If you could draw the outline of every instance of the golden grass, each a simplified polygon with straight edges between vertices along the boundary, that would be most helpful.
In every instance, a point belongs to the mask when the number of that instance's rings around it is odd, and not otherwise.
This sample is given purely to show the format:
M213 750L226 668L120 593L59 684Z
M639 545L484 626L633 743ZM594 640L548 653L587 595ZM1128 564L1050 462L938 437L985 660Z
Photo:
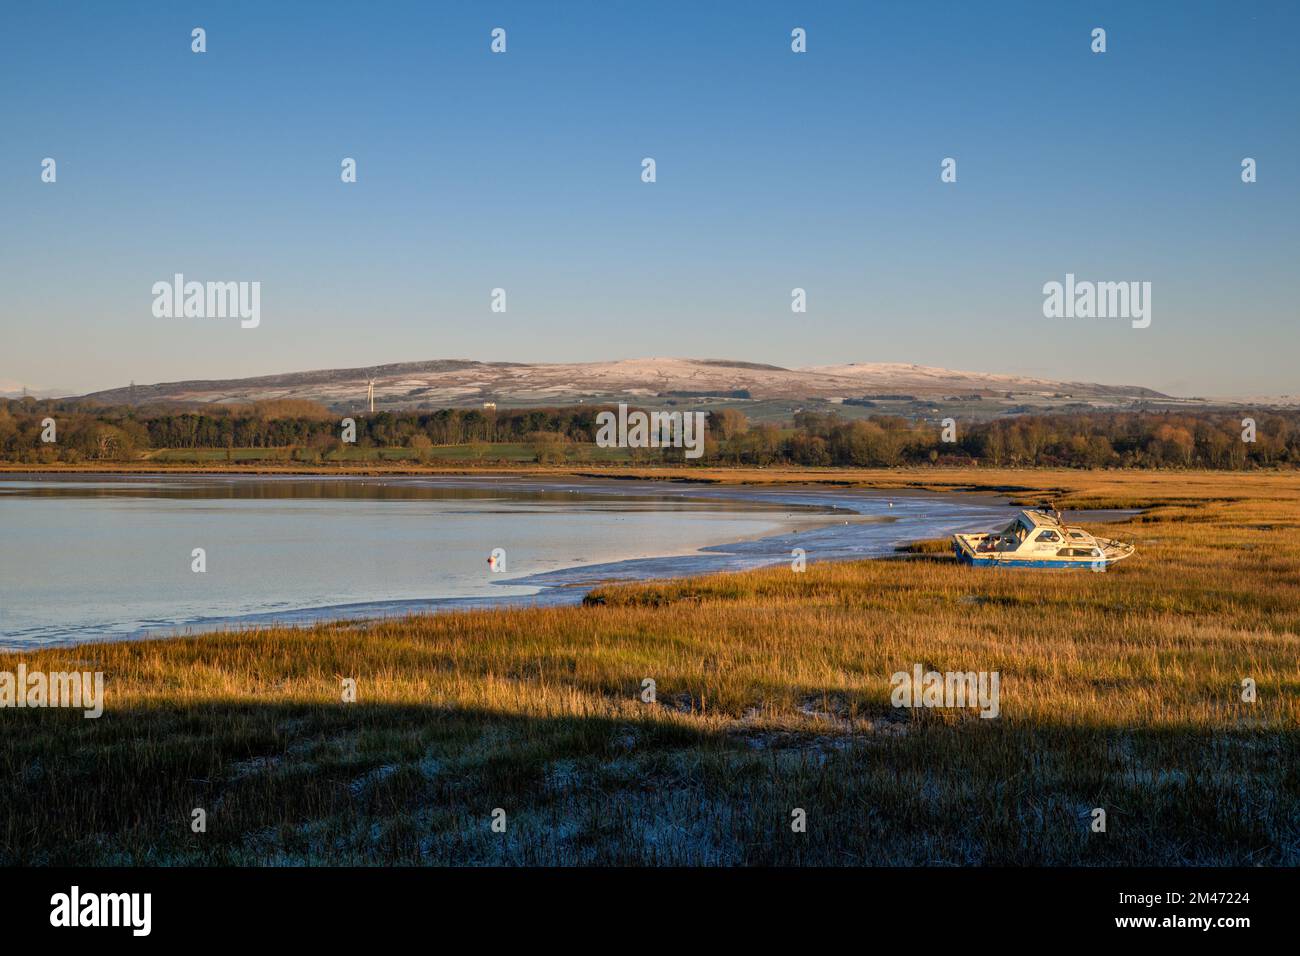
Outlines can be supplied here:
M786 568L599 589L584 607L474 612L52 650L23 655L28 668L104 670L109 694L103 719L53 710L0 710L0 863L473 863L1300 864L1300 476L1289 474L933 471L752 473L688 469L707 480L819 480L890 487L994 487L1030 502L1049 494L1068 507L1145 507L1138 520L1097 530L1138 544L1137 555L1109 573L974 570L932 553L891 561L815 564L799 575ZM1001 717L982 721L972 711L892 709L888 676L917 662L929 669L1001 672ZM340 677L358 680L358 703L340 703ZM1089 832L1091 808L1107 808L1107 833ZM790 832L790 810L807 810L808 832ZM191 833L190 811L207 809L208 832ZM496 807L508 813L505 835L488 827ZM1256 681L1258 701L1241 701L1242 679ZM657 682L657 702L641 701L643 679ZM1 655L0 670L14 670L19 655Z

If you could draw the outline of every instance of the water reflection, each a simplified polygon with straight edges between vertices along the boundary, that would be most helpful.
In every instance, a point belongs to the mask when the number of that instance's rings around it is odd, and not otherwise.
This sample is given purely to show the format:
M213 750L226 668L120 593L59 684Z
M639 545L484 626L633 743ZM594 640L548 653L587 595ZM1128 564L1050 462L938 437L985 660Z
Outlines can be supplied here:
M576 602L593 583L739 569L789 561L792 547L803 547L813 561L885 555L900 541L963 530L983 530L1006 512L986 499L801 487L737 487L678 482L528 479L513 477L380 478L15 476L0 480L0 646L15 647L109 639L249 624L376 616L442 607ZM486 560L495 548L505 549L507 573L493 573ZM197 547L206 554L206 571L193 573L190 556Z

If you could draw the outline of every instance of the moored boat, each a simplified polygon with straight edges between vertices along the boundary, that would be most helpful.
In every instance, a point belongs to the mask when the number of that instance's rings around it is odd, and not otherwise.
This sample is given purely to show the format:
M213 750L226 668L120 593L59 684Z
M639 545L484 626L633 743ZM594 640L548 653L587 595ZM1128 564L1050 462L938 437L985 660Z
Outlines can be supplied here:
M972 566L1074 569L1101 571L1135 553L1133 545L1095 536L1081 528L1066 525L1060 514L1048 505L1035 509L1021 511L1015 520L1000 531L978 534L954 534L952 546L959 560Z

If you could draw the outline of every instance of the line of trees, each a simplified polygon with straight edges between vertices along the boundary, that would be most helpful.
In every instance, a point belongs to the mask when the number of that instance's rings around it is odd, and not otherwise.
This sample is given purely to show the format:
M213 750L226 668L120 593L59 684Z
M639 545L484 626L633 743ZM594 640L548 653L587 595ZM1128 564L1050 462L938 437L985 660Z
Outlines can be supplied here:
M834 413L798 412L791 426L749 422L737 409L710 412L704 455L695 464L799 465L881 467L930 463L1005 466L1249 468L1300 464L1300 412L1130 412L1024 415L952 425L885 415L850 420ZM199 411L100 406L26 398L0 401L0 460L19 462L129 461L152 449L294 448L310 450L317 459L343 449L341 416L311 402L288 400L206 407ZM598 406L529 409L444 409L432 412L385 412L353 416L357 447L416 449L422 457L437 458L436 445L488 445L501 442L529 444L540 461L562 461L577 449L596 441ZM637 449L633 457L641 461L684 461L682 449ZM1251 416L1254 430L1242 422ZM55 441L48 439L53 421Z
M874 416L865 420L846 421L832 414L796 413L794 433L782 443L778 452L783 459L801 464L872 466L930 463L1000 466L1118 467L1200 467L1230 469L1300 463L1300 413L1258 413L1254 415L1206 411L1193 413L1139 413L1131 412L1024 415L943 427L941 423L916 422L893 416ZM752 451L742 439L735 449L741 460L755 461L769 454L771 436L766 434ZM1251 428L1242 424L1247 416L1255 423Z

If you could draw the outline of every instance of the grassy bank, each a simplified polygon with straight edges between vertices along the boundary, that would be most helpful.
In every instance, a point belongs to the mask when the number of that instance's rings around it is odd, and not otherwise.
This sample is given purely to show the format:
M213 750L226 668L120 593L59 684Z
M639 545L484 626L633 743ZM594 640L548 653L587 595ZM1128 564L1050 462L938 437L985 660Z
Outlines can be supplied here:
M104 670L108 704L101 720L54 710L0 710L0 863L329 863L1300 864L1300 476L1273 474L915 471L911 472L685 470L695 480L821 481L889 487L993 488L1031 502L1050 493L1062 506L1148 508L1137 521L1093 529L1138 544L1138 555L1108 574L968 570L937 554L899 561L815 564L689 580L600 589L585 607L444 614L357 625L332 625L0 655L0 669ZM973 711L892 709L888 676L918 662L928 669L1001 672L1001 717L983 721ZM340 702L341 678L356 678L358 702ZM1089 830L1094 807L1107 810L1106 833ZM192 809L207 811L207 833L191 832ZM807 833L791 832L792 809L807 811ZM1258 701L1241 701L1242 678L1256 681ZM656 702L641 701L643 679L656 681ZM490 828L496 807L506 811L505 833Z

